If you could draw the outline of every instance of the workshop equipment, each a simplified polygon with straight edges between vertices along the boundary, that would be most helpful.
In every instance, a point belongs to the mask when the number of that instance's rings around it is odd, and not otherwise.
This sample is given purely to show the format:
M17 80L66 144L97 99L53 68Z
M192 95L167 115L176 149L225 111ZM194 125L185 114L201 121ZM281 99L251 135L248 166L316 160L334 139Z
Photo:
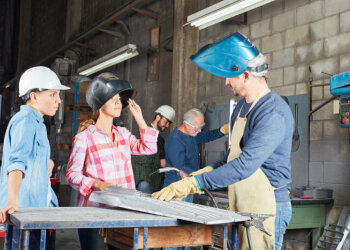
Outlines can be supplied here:
M343 95L345 96L340 96L340 103L339 109L340 117L340 123L341 127L350 127L350 95Z
M323 235L320 238L315 249L317 250L320 249L330 250L333 249L337 250L341 250L347 237L349 233L350 227L350 215L348 215L344 226L342 226L331 224L327 224L324 229Z
M292 138L292 152L296 152L299 148L300 144L300 138L298 128L298 104L295 104L294 117L294 130Z
M190 175L181 170L178 169L174 167L163 167L165 168L160 168L155 171L154 172L150 174L150 176L156 173L165 173L171 171L176 171L178 176L179 176L180 179L187 178L185 177L190 177Z
M333 96L340 96L350 94L350 71L348 71L332 76L330 79L330 91Z

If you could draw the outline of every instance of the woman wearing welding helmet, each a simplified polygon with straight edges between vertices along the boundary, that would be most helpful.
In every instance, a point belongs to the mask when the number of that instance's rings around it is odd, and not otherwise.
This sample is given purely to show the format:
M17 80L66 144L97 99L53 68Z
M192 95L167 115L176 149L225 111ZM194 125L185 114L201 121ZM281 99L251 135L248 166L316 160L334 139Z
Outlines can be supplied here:
M66 177L70 185L75 189L79 191L77 202L77 206L88 206L88 200L92 191L96 190L100 191L105 189L111 185L115 185L126 188L135 189L134 177L131 162L131 155L145 155L157 153L157 141L158 131L152 128L148 127L144 119L140 108L133 99L136 94L136 90L132 89L128 81L118 79L118 77L110 73L103 73L92 80L88 87L86 94L86 99L89 105L93 110L92 119L82 122L78 130L79 133L74 137L72 145L72 151L69 160ZM120 116L123 108L127 107L135 119L139 127L141 140L135 136L127 129L123 127L117 127L113 125L113 118ZM92 237L81 235L87 230L79 230L81 245L82 249L90 248L91 244L84 240Z

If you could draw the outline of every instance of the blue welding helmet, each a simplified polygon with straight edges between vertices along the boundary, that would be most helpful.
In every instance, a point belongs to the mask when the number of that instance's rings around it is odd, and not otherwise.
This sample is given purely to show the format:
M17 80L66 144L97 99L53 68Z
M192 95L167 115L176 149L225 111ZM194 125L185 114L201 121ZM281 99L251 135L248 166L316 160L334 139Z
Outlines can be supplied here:
M222 77L229 78L237 76L243 73L247 68L249 61L259 55L259 50L251 43L247 37L238 32L237 32L218 41L213 44L209 44L200 49L197 53L190 58L195 64L204 70L215 75Z

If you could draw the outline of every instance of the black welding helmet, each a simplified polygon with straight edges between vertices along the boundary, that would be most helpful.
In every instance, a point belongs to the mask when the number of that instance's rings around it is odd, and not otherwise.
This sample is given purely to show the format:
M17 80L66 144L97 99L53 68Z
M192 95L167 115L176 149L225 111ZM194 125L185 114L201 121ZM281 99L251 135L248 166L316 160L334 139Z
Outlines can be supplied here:
M92 109L97 110L101 108L106 102L114 96L119 93L121 99L122 105L122 109L128 106L127 100L130 98L132 99L136 97L137 92L131 85L128 81L124 80L120 80L117 76L111 73L102 73L91 81L87 89L86 94L86 100L89 105Z

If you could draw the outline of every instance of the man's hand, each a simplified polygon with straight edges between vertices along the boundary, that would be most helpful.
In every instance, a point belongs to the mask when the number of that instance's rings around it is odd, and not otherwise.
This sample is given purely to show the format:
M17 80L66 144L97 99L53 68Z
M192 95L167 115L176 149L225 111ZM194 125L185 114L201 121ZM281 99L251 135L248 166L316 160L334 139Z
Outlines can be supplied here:
M49 161L48 171L49 175L50 178L52 176L52 172L54 167L54 162L51 158Z
M195 177L189 177L181 180L177 182L173 183L159 191L152 194L152 197L161 200L168 201L172 199L179 200L181 200L190 194L198 193L200 189L199 185L198 185L196 180Z
M227 123L220 128L220 132L224 134L225 135L229 134L230 126L230 125L231 124Z
M5 222L12 225L12 224L9 219L9 215L13 213L18 210L18 205L16 204L7 204L0 212L0 223L4 223Z
M106 182L104 182L99 180L95 180L95 181L92 186L93 189L97 191L103 191L109 186L113 184Z
M214 170L212 166L207 166L197 171L195 171L189 174L192 176L194 176L199 175L204 173L213 171Z

